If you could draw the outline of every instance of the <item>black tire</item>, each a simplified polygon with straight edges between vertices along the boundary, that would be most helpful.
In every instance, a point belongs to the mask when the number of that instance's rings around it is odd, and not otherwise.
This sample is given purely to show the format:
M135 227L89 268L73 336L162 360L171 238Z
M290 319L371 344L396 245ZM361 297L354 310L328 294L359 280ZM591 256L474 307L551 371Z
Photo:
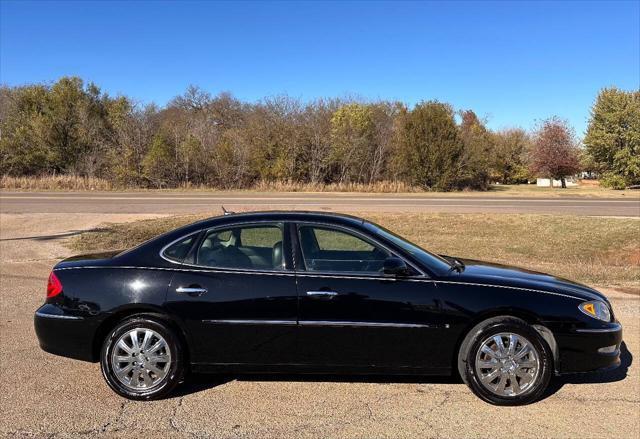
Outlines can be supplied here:
M118 323L105 339L101 350L100 361L103 376L110 388L123 397L134 400L152 400L165 398L182 381L185 371L183 363L183 350L180 340L172 329L160 319L147 315L137 315L129 317ZM171 359L167 364L166 375L149 389L139 389L133 390L125 385L117 378L110 360L114 346L121 336L136 328L152 330L163 337L170 353Z
M461 377L475 395L487 402L495 405L510 406L526 405L536 401L543 395L551 379L553 368L553 354L547 343L537 331L523 320L510 316L500 316L483 321L470 330L460 347L458 358L458 369ZM487 388L479 379L475 364L476 354L486 339L500 333L512 333L523 337L529 341L538 355L540 368L537 376L527 390L522 394L510 396L499 396Z

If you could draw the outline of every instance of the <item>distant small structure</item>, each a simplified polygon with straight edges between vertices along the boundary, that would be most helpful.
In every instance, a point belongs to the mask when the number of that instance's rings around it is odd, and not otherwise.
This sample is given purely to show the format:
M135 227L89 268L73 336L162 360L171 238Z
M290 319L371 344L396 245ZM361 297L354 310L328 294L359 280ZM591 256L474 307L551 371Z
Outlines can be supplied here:
M547 178L536 178L536 185L539 187L550 187L551 183L551 179ZM567 187L573 187L578 186L578 180L573 177L568 177L565 179ZM561 187L562 185L561 181L554 179L553 182L553 187Z

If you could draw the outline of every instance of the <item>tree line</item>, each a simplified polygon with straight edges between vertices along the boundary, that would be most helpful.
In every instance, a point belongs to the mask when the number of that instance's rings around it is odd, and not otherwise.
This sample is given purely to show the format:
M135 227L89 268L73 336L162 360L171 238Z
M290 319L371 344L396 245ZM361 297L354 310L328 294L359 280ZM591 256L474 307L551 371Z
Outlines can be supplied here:
M566 121L553 117L539 123L532 133L516 127L493 132L472 110L455 110L450 104L426 100L411 107L396 101L362 101L354 98L318 99L307 103L287 96L269 97L255 103L242 102L226 92L214 96L193 85L162 108L153 104L141 105L124 96L111 97L94 84L75 77L64 77L54 83L0 88L0 174L14 176L75 175L107 179L116 186L160 188L198 186L226 189L250 187L260 182L281 182L297 184L353 184L374 185L380 182L398 182L428 190L486 189L491 182L516 183L540 176L562 179L581 170L601 173L612 186L640 184L640 92L628 92L613 88L603 89L596 100L583 148Z

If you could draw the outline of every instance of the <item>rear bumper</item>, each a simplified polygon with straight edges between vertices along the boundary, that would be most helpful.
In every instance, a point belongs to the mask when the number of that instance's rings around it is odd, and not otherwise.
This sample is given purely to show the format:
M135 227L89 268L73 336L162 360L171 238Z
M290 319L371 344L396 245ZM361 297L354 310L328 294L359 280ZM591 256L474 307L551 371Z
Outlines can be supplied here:
M622 341L622 327L617 321L594 328L573 329L565 332L558 332L554 333L559 352L559 373L572 373L587 372L614 368L620 365L620 348Z
M40 346L45 351L57 355L87 361L94 361L93 348L93 337L95 330L93 323L82 317L65 312L61 307L51 304L45 304L36 311L34 317L34 327Z

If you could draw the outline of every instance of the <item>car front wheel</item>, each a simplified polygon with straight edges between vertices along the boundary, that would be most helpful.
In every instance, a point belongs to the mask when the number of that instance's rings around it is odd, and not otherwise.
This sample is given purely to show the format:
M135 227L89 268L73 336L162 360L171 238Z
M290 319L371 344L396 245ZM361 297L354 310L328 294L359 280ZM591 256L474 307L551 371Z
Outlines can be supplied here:
M519 319L507 317L492 319L475 327L466 343L464 356L465 362L463 371L465 381L476 395L487 402L498 405L524 405L535 401L542 396L550 381L552 370L552 354L547 344L535 329Z
M110 333L105 340L101 352L101 367L103 375L109 386L117 393L127 398L137 400L148 400L161 398L170 393L181 380L183 373L182 352L180 343L173 330L160 320L145 316L135 316L126 319L119 323Z

